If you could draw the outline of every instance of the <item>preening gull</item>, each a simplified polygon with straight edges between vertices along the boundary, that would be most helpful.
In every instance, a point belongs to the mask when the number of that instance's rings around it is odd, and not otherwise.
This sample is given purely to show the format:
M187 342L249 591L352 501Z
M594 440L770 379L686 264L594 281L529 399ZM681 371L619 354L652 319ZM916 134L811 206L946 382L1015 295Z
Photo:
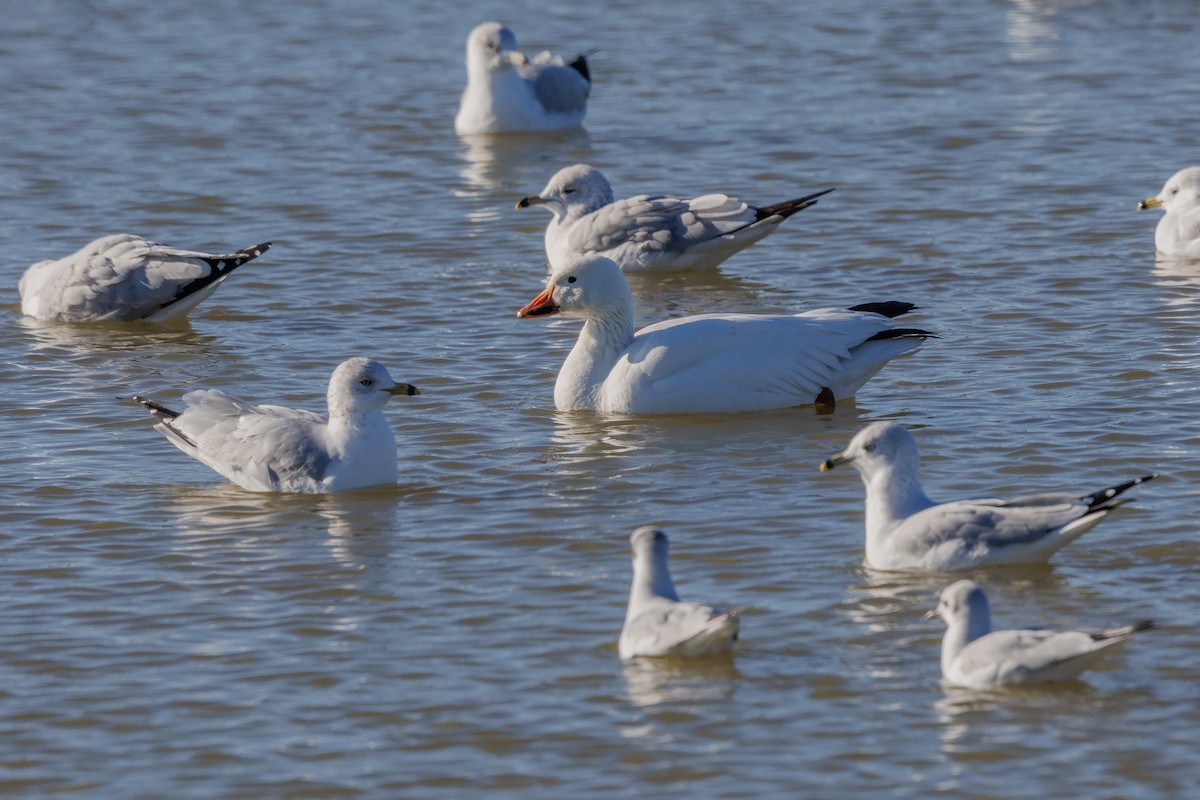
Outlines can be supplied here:
M180 413L145 397L133 397L159 421L155 428L178 448L247 490L265 492L324 493L394 483L398 474L395 437L382 410L391 395L419 395L417 387L395 382L381 363L357 356L341 363L332 374L327 391L328 417L307 411L272 405L254 405L215 389L191 391L182 397L186 409Z
M866 565L879 570L953 571L985 566L1043 562L1097 524L1125 501L1116 499L1124 492L1157 476L1149 475L1089 494L1051 493L1022 496L1011 500L973 499L936 503L927 497L920 483L918 447L910 431L895 422L880 422L869 425L853 437L848 447L821 464L822 472L849 462L859 471L866 488Z
M466 47L468 80L455 121L456 132L461 135L545 131L578 127L584 121L591 80L585 54L570 61L544 51L531 60L518 50L516 39L511 30L498 22L485 22L473 29L468 38Z
M665 533L652 527L639 527L630 537L633 559L633 575L626 617L618 644L620 658L668 656L699 656L729 651L737 637L740 625L738 610L724 612L709 606L680 602L668 566L668 540Z
M72 255L56 260L41 261L30 266L19 283L22 313L43 320L67 322L131 321L142 320L158 322L182 316L211 294L236 269L271 248L269 241L230 254L218 255L181 249L153 242L134 234L117 234L95 240Z
M1184 258L1200 258L1200 167L1191 167L1180 170L1169 179L1159 193L1140 202L1138 209L1153 209L1160 208L1166 212L1158 222L1155 232L1156 250L1165 255Z
M918 348L929 332L920 329L894 327L890 319L913 308L912 304L893 302L869 304L849 310L821 309L795 315L711 314L686 317L654 324L634 333L634 299L624 274L611 258L592 256L567 265L551 274L546 288L517 314L522 318L562 313L585 319L577 342L559 372L553 397L558 411L589 410L603 414L736 412L775 409L814 403L828 404L850 397L891 359Z
M1120 649L1139 631L1154 627L1150 620L1094 633L1076 631L1022 630L992 631L988 600L982 589L971 580L960 580L942 590L937 608L927 613L926 617L941 617L947 625L941 652L942 675L946 683L978 690L986 690L1027 683L1069 680L1093 665L1103 657Z
M785 219L816 203L818 198L834 190L828 189L795 199L760 207L750 206L735 197L717 193L686 200L672 195L640 195L616 201L610 183L600 171L583 163L558 170L540 194L523 198L516 207L544 206L554 214L545 231L545 247L552 270L587 255L604 255L616 261L625 272L682 270L716 267L737 252L773 233Z

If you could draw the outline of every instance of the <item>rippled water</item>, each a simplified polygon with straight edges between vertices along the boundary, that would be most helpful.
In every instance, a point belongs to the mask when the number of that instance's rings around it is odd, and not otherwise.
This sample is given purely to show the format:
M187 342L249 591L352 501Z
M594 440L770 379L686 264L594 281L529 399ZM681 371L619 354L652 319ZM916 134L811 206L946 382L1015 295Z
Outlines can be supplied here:
M15 2L0 5L0 234L5 242L0 434L6 444L0 511L0 794L33 797L642 797L1185 797L1200 786L1197 603L1196 479L1200 478L1199 262L1155 262L1152 216L1133 209L1179 167L1195 163L1196 6L1182 2L942 2L708 5L508 2L502 12L527 50L599 48L587 132L466 143L453 135L466 32L497 9L478 2L450 10L399 3ZM511 209L561 166L581 160L604 169L620 193L727 190L766 203L836 185L838 191L714 274L635 284L642 320L710 310L790 310L895 297L922 305L913 321L944 336L890 367L832 415L804 409L729 417L606 419L552 411L552 381L578 323L514 317L542 286L541 213ZM933 496L1104 486L1150 470L1164 473L1131 505L1044 568L982 573L999 625L1097 626L1149 617L1163 625L1075 686L998 695L950 692L938 685L939 625L920 618L948 578L877 575L862 569L862 488L853 474L818 475L815 466L869 420L898 418L918 430ZM390 407L403 458L399 487L322 498L260 496L239 491L168 446L139 409L113 399L137 390L169 400L199 385L318 410L332 366L351 354L373 355L424 392ZM15 285L26 265L123 230L188 247L230 248L270 239L276 248L231 279L179 329L46 325L20 317ZM650 522L672 535L676 577L684 597L749 607L735 659L705 665L621 666L614 649L628 585L627 533Z

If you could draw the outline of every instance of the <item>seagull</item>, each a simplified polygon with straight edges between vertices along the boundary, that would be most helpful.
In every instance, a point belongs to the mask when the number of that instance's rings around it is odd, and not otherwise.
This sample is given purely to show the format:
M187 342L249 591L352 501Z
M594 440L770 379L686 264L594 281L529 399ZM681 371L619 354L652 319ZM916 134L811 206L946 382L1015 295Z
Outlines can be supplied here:
M895 422L876 422L859 431L845 450L820 464L821 472L849 462L859 471L866 488L866 565L875 569L893 571L954 571L986 566L1043 562L1097 524L1126 501L1116 499L1124 492L1158 476L1152 474L1089 494L1061 493L1038 494L1009 499L969 499L937 504L926 496L919 479L919 451L911 432Z
M561 130L577 127L583 122L591 86L591 79L585 53L568 63L562 57L545 52L539 54L531 61L517 49L516 39L512 31L499 22L485 22L473 29L468 38L466 47L468 80L455 121L456 132L461 135Z
M832 188L795 199L760 207L749 205L735 197L717 193L689 199L668 195L640 195L616 201L610 183L600 171L582 163L558 170L540 194L526 197L517 202L517 208L542 205L554 214L545 232L545 246L552 270L587 255L603 255L615 260L625 272L672 271L716 267L731 256L774 232L785 219L816 203L819 197L832 192Z
M630 538L633 558L633 575L626 617L618 644L620 659L627 660L639 657L677 656L689 657L713 654L730 650L738 635L740 609L724 612L708 606L680 601L672 580L668 565L668 538L661 530L646 526L634 531Z
M917 349L925 337L933 335L922 329L893 327L890 319L914 308L911 304L895 302L865 304L849 310L820 309L795 315L710 314L671 319L634 332L634 300L626 278L614 261L605 256L590 256L555 271L544 290L518 312L519 317L547 316L560 313L585 319L576 344L560 370L553 395L558 411L587 410L602 414L739 412L767 410L816 403L826 407L851 396L892 358Z
M245 489L258 492L314 493L337 492L396 482L397 459L394 433L381 410L392 395L420 395L416 386L395 382L382 364L358 356L342 362L334 371L328 384L328 418L312 412L273 405L254 405L215 389L191 391L182 397L186 410L177 412L149 398L132 397L159 421L154 427L179 449Z
M144 321L158 322L181 317L210 295L237 268L267 251L272 243L262 243L230 254L218 255L180 249L153 242L134 234L117 234L97 239L72 255L56 260L41 261L29 267L19 282L22 312L30 317L57 322Z
M1156 250L1165 255L1186 258L1200 258L1200 166L1181 169L1168 180L1158 195L1146 198L1137 205L1140 210L1162 208L1166 213L1159 221L1155 233Z
M971 580L960 580L943 589L937 608L925 614L926 618L941 617L947 626L942 646L941 665L943 678L946 683L978 690L988 690L1020 684L1057 681L1072 679L1107 655L1121 649L1136 633L1154 627L1151 621L1142 621L1126 626L1093 633L1076 631L1010 630L992 632L988 600L983 590Z

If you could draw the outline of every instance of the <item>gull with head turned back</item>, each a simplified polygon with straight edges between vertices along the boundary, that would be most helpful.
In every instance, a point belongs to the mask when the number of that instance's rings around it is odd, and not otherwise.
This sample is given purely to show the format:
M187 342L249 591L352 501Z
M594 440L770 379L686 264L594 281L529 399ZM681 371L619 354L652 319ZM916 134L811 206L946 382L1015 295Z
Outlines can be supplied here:
M1126 500L1116 499L1124 492L1156 477L1152 474L1088 494L1070 493L1043 493L1009 499L972 499L937 503L928 498L921 485L919 474L919 452L913 435L899 423L879 422L869 425L855 435L846 449L820 464L821 472L849 463L858 470L866 489L866 565L877 570L950 571L986 566L1044 562L1107 517Z

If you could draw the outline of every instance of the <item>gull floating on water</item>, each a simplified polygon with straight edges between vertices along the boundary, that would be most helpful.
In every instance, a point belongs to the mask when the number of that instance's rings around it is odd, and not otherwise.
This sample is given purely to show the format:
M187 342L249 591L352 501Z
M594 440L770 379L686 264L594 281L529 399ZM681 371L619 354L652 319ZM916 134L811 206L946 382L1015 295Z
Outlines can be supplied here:
M272 244L263 243L230 254L218 255L186 250L152 242L133 234L118 234L97 239L72 255L56 260L41 261L30 266L19 283L22 313L43 320L66 322L131 321L141 320L158 322L182 316L211 294L234 270L268 250Z
M327 391L328 417L308 411L273 405L254 405L215 389L191 391L182 397L186 409L180 413L145 397L133 397L159 421L155 428L179 449L247 490L265 492L321 493L343 491L396 482L397 460L395 437L382 410L391 395L419 395L417 387L395 382L381 363L357 356L341 363L332 374Z
M947 625L941 652L942 675L945 682L971 689L986 690L1027 683L1070 680L1107 655L1119 650L1139 631L1154 627L1150 620L1094 633L1074 631L1022 630L992 631L988 600L982 589L971 580L960 580L942 590L937 608L927 613L926 617L941 617Z
M859 471L866 488L866 564L874 569L944 571L961 570L984 566L1042 562L1095 526L1125 501L1116 499L1124 492L1157 476L1149 475L1089 494L1059 493L1038 494L1009 499L969 499L937 504L926 496L919 479L919 450L909 430L894 422L881 422L869 425L853 437L848 447L821 464L822 472L849 462Z
M730 257L774 232L785 219L816 203L818 198L834 190L828 189L803 197L761 207L750 206L735 197L717 193L689 199L668 195L640 195L616 201L607 177L591 166L579 164L557 171L539 195L525 197L516 204L518 209L540 204L554 214L545 231L545 247L552 269L589 255L604 255L616 261L625 272L682 270L715 267Z
M1189 167L1181 170L1172 176L1156 196L1149 197L1139 203L1138 209L1153 209L1160 208L1166 212L1158 222L1155 233L1156 249L1164 255L1187 258L1200 258L1200 167Z
M736 412L775 409L815 403L828 405L851 396L892 358L917 349L929 331L893 327L891 318L914 308L910 303L870 303L850 310L821 309L794 315L709 314L669 320L634 331L634 298L624 275L612 259L592 255L553 272L545 289L517 313L519 317L545 316L559 313L585 318L578 340L559 372L553 397L558 411L589 410L603 414Z
M668 538L662 531L647 526L638 528L630 537L633 559L633 575L626 617L618 644L619 654L622 659L663 656L699 656L729 651L737 637L740 625L738 610L724 612L709 606L680 602L668 566Z
M484 22L471 31L466 44L468 81L455 122L455 130L459 135L545 131L578 127L584 121L591 80L585 54L568 63L561 57L544 51L531 60L518 50L515 34L499 22Z

